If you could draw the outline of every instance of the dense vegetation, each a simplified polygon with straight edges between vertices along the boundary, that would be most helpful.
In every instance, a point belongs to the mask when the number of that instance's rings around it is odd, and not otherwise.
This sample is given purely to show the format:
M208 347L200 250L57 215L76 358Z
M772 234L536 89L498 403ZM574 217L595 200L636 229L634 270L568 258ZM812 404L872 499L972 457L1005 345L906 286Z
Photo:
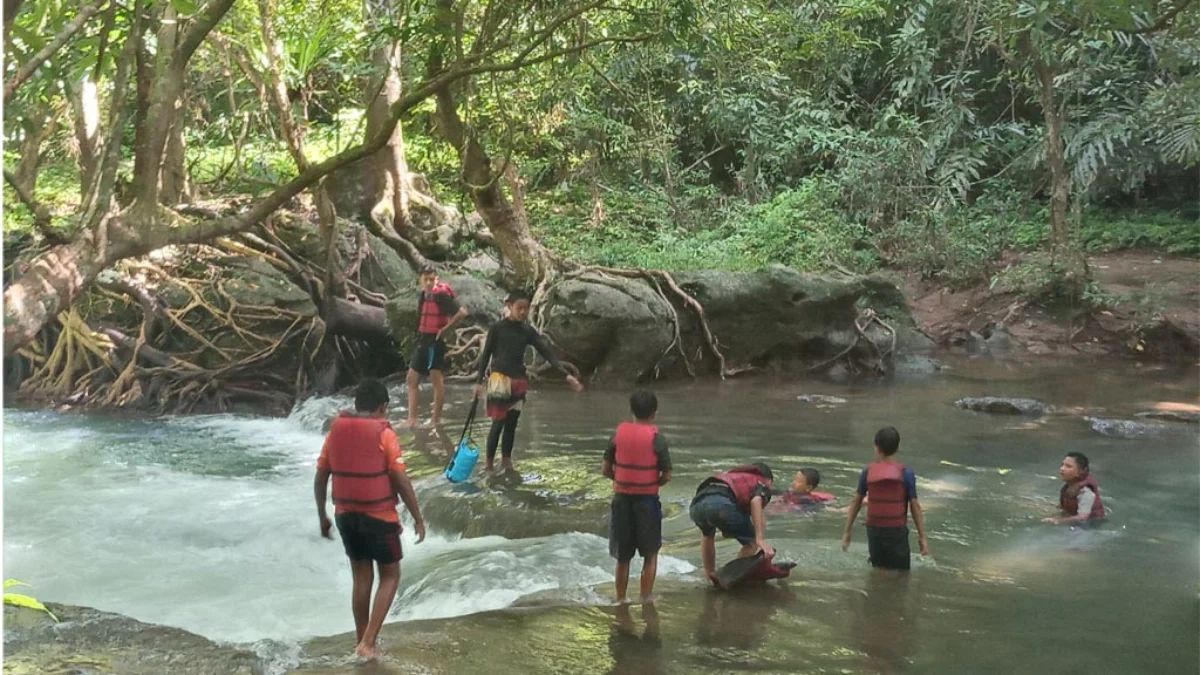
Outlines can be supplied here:
M955 284L994 282L1001 270L1041 292L1084 293L1087 274L1080 253L1133 247L1200 254L1200 7L1189 0L969 0L768 2L764 0L294 0L5 0L5 232L11 248L32 264L6 275L5 349L10 355L85 293L102 271L166 245L205 242L257 232L278 209L302 210L320 225L323 253L292 264L295 280L324 312L337 312L349 294L333 243L354 220L367 226L412 263L463 257L483 243L498 249L514 283L536 288L567 261L654 268L752 268L778 262L807 270L900 267ZM478 215L493 237L427 241L411 208L429 196Z

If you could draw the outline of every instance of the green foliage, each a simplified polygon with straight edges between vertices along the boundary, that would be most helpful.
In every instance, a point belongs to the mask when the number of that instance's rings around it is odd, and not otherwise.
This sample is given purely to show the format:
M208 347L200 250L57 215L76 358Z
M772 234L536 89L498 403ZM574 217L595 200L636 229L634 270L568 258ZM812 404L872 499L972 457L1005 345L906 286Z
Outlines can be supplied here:
M3 597L4 604L9 605L42 611L47 614L57 623L58 619L44 604L32 597L24 594L10 592L6 589L16 586L29 586L29 584L13 579L6 579L3 584L5 591Z

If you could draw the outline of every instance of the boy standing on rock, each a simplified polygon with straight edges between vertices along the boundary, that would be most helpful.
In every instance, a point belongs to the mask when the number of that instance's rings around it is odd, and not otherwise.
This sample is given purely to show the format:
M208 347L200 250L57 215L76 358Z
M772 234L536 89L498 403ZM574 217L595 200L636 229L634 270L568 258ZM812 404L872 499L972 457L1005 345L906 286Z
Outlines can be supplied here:
M427 265L420 272L418 279L421 290L418 297L418 310L419 314L417 343L409 363L407 382L409 410L405 426L414 427L418 425L418 411L421 381L424 376L429 375L433 387L434 399L430 425L436 428L441 422L441 415L445 398L444 371L446 367L446 343L444 337L453 325L468 315L468 310L460 305L452 288L439 280L436 269Z
M343 412L334 421L326 438L317 463L314 490L322 537L331 539L332 523L326 513L326 499L329 480L332 475L336 523L353 573L352 608L358 641L356 652L361 657L370 659L379 657L377 642L379 632L397 593L402 555L397 494L413 516L418 544L425 538L425 528L413 487L407 476L398 439L386 418L389 396L385 384L369 378L360 383L355 395L355 412ZM380 582L371 608L371 594L377 565Z

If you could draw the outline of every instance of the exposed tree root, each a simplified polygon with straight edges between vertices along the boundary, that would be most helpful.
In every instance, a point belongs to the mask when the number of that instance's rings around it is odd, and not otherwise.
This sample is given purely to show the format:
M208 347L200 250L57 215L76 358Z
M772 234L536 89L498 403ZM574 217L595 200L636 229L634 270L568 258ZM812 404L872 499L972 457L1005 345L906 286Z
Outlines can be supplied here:
M896 331L879 317L874 310L867 308L854 322L856 339L838 354L809 368L809 372L823 371L844 360L847 371L852 375L870 374L880 377L888 375L894 371L894 360L897 336ZM876 343L866 332L872 324L876 324L890 335L890 345L887 351L882 351ZM858 348L865 343L867 351L874 356L873 360L863 359L857 352Z

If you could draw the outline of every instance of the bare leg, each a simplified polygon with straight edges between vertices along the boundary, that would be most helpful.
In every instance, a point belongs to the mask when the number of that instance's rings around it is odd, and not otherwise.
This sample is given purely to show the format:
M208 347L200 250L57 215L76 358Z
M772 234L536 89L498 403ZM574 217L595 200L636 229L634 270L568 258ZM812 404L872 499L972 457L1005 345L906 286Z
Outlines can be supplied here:
M378 658L377 642L379 633L395 598L398 587L400 576L399 562L379 565L380 582L375 597L368 624L357 649L359 656L367 658Z
M421 375L411 367L407 374L408 404L408 414L405 425L410 427L414 427L418 425L418 415L419 399L420 395L419 388L421 380Z
M430 370L430 378L433 386L434 398L433 409L430 422L435 427L441 424L441 416L444 404L445 398L444 376L442 371L438 370Z
M616 563L615 578L616 592L618 604L625 604L627 601L627 591L630 572L630 561Z
M640 586L641 598L643 603L653 603L653 589L656 578L657 560L658 554L654 553L644 558L644 562L640 580Z
M353 583L352 590L352 608L356 629L356 635L360 643L368 625L372 587L374 583L374 564L372 560L352 561L351 566Z
M743 558L755 555L759 549L757 545L752 543L750 544L746 544L742 546L738 553L737 558Z
M702 539L701 550L702 562L705 572L708 577L713 577L716 572L715 534L711 536L704 536Z

